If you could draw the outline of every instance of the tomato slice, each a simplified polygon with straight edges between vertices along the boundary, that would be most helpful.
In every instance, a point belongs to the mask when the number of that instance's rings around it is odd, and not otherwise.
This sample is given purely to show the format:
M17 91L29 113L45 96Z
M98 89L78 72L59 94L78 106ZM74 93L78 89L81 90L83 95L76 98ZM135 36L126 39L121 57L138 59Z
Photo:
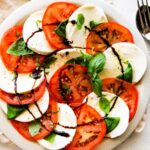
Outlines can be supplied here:
M59 25L55 25L53 24L58 24L63 21L69 18L71 15L78 7L77 5L65 2L57 2L52 4L47 8L47 9L44 15L42 23L43 27L43 30L48 41L51 46L57 49L64 49L68 47L68 45L64 44L64 38L61 37L57 35L54 31L57 27Z
M114 78L107 78L102 80L102 86L103 84L102 90L108 92L113 93L117 95L123 99L125 101L129 108L130 114L130 121L132 120L136 112L138 104L138 92L135 86L135 85L132 84L122 80Z
M28 73L33 71L36 67L36 63L37 57L39 60L39 64L41 64L45 57L37 54L31 57L30 55L24 56L14 56L7 53L8 48L16 41L20 38L22 37L22 31L23 27L21 26L14 26L5 32L0 43L0 51L2 58L3 62L8 69L12 71L17 71L19 73Z
M10 94L5 92L0 89L0 98L8 104L15 105L23 105L30 104L38 100L42 97L45 92L46 88L46 79L39 87L29 93L23 94L17 94L19 95L14 94Z
M68 64L70 65L65 65L63 66L59 69L56 72L52 77L50 81L49 88L51 93L55 98L58 102L62 103L66 103L74 107L81 105L82 102L85 97L91 92L92 92L92 88L90 80L90 78L87 74L87 68L84 67L80 65L76 65Z
M128 29L121 25L115 22L107 22L109 23L104 23L99 25L90 32L88 37L87 40L86 47L87 47L86 51L90 54L94 54L98 52L102 52L106 50L109 46L115 43L122 42L132 42L133 44L133 37L131 33Z
M13 120L11 122L14 127L21 135L27 139L32 141L33 140L38 140L42 139L51 133L56 126L58 121L58 113L55 112L58 112L58 107L56 101L52 98L50 98L50 103L49 107L47 111L42 117L40 120L41 124L41 128L39 133L33 137L31 135L29 131L29 127L30 123L26 123Z
M85 104L85 105L80 108L80 114L78 110L77 113L78 119L77 121L78 125L76 133L73 140L65 149L66 150L93 150L96 146L100 144L100 143L103 139L106 133L106 125L104 120L95 109Z

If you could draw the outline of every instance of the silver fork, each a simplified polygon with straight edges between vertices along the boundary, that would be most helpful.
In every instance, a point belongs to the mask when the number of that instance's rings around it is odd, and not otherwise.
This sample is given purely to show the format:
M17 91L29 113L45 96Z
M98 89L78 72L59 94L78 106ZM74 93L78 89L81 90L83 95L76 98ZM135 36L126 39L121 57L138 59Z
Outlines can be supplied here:
M144 0L138 0L137 0L138 10L139 15L139 19L141 26L142 31L140 31L145 38L149 40L150 40L150 12L149 7L148 0L145 0L145 3ZM140 1L141 1L141 5L140 6ZM141 6L143 6L142 10L141 7ZM148 13L148 17L147 15Z

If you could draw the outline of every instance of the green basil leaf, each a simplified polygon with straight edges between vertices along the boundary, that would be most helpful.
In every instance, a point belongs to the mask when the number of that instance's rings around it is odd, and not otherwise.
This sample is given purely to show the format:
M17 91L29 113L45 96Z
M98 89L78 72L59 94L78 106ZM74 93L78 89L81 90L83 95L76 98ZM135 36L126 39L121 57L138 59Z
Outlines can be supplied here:
M38 134L40 130L41 126L41 124L39 120L38 120L31 122L29 126L29 133L32 135L30 136L34 136Z
M7 104L7 118L9 119L13 119L20 115L27 107L25 106L16 106Z
M128 63L128 65L123 74L118 76L117 77L117 78L122 79L123 79L128 82L132 83L133 75L133 71L132 67L130 63Z
M81 56L74 58L67 61L66 64L82 64L83 61L83 57Z
M41 67L45 68L49 68L50 65L54 63L57 59L56 57L52 56L47 56L44 61L41 65Z
M39 29L39 25L42 24L42 20L36 20L36 25Z
M105 96L101 96L100 100L99 101L99 106L102 110L104 112L107 114L109 114L111 106L111 101L108 100Z
M91 76L92 82L93 90L95 94L99 97L101 97L102 93L102 81L97 74L93 74L92 78Z
M93 29L94 28L100 24L99 22L92 21L91 20L89 24L91 29Z
M66 27L68 23L68 19L62 22L58 25L57 29L53 30L55 31L55 33L64 38L66 38Z
M56 134L53 133L51 134L44 139L51 143L54 143L56 135Z
M66 64L79 64L83 66L87 67L89 62L92 57L92 56L84 53L80 53L83 55L76 58L74 58L66 62Z
M120 118L118 117L106 117L105 120L107 128L107 133L108 133L115 129L119 123L120 122Z
M82 27L85 21L85 19L83 15L84 14L78 14L77 21L77 23L76 24L78 29L80 30Z
M23 39L24 38L20 38L20 39L16 41L16 42L11 45L7 51L7 53L15 56L19 56L30 55L34 54L34 52L28 48L27 48L26 44Z
M95 73L99 73L103 70L106 60L106 58L104 54L100 53L99 53L93 57L90 61L88 67L88 72L91 74Z

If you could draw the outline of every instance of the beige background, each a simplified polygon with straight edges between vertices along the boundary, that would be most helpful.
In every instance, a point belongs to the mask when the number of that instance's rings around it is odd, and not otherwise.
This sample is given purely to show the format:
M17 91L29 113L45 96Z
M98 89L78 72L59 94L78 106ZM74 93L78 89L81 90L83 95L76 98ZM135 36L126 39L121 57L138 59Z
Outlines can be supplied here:
M148 110L147 123L145 128L143 132L139 134L135 133L132 134L127 141L126 141L120 146L115 150L150 150L150 107L149 105ZM126 14L126 16L130 19L131 23L135 23L135 14L137 9L136 0L104 0L107 1L112 1L112 2L116 8L120 9L122 13ZM14 10L21 5L30 0L0 0L0 23ZM8 144L0 144L0 150L21 150L11 143L6 143ZM147 45L149 48L150 50L150 45L147 41Z

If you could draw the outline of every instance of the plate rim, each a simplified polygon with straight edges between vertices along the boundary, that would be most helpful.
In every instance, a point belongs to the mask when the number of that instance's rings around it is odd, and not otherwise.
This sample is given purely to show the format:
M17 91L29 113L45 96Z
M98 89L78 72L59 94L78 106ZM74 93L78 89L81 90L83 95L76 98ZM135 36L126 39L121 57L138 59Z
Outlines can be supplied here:
M19 22L21 16L27 16L31 11L32 6L37 6L32 11L41 9L45 6L47 5L47 7L50 3L57 2L71 2L79 4L92 3L98 5L96 6L101 6L107 14L113 14L109 16L113 17L114 16L116 21L122 24L131 30L132 33L136 44L137 45L141 48L144 48L144 52L146 55L148 64L146 73L145 74L143 80L142 80L145 84L144 88L146 87L150 87L148 84L150 81L150 71L150 62L148 58L149 56L148 50L144 41L144 40L136 28L132 25L130 25L130 23L126 17L116 8L106 2L98 0L95 0L91 2L91 0L44 0L39 0L38 3L34 0L31 1L26 3L17 9L13 12L1 23L0 28L0 40L2 36L2 35L8 28L13 26L14 25ZM103 141L97 148L97 150L99 150L102 148L106 150L108 150L112 149L116 147L128 138L128 137L134 130L138 124L142 117L145 111L147 103L148 103L150 97L150 93L145 92L146 100L144 104L141 103L142 99L145 99L141 97L140 105L141 104L144 106L138 106L138 108L135 117L131 122L129 127L125 134L124 134L120 137L112 140L108 139ZM4 132L5 135L21 148L24 149L29 149L44 150L44 148L38 144L34 142L31 142L25 139L11 126L9 121L7 120L6 116L2 111L0 108L0 115L3 117L0 117L0 121L6 124L4 126L0 124L0 130ZM144 92L143 86L142 88L140 85L139 90L140 88L140 94ZM26 12L22 13L24 9ZM16 18L13 21L12 18ZM8 23L12 22L11 23L11 24Z

